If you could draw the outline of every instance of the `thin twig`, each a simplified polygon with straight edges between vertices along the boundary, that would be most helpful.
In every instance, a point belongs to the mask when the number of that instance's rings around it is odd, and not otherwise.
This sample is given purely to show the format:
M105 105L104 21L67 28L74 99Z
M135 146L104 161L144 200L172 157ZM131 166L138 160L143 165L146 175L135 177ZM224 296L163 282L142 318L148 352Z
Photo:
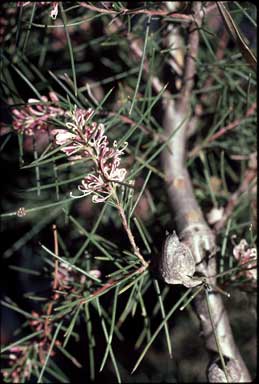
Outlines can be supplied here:
M240 125L244 120L251 116L255 113L257 107L257 103L255 101L249 108L246 113L244 117L242 118L237 119L227 125L211 136L206 140L206 144L212 142L216 140L227 133L228 132L234 129ZM189 158L196 156L203 147L204 149L204 144L201 144L192 149L188 156Z
M118 17L114 21L113 25L117 27L118 28L118 32L124 31L125 36L127 39L129 43L129 47L130 49L138 60L142 58L143 56L143 51L133 33L126 31L125 27L122 22ZM147 60L145 59L144 61L143 70L146 75L149 76L154 90L156 93L160 93L164 88L165 84L162 83L158 77L154 76L150 76L150 70L149 65ZM170 93L166 90L164 92L164 97L170 97Z
M142 266L138 268L138 269L123 276L123 278L119 279L111 279L106 282L103 286L97 289L93 292L92 292L90 297L100 296L100 294L104 294L107 291L121 283L122 281L131 276L133 277L133 276L137 274L141 274L146 270L146 266L142 265ZM85 298L81 298L83 299L79 302L79 306L80 305L87 303L89 301L89 297Z
M222 70L216 67L215 71L209 73L209 75L201 87L204 91L200 98L201 102L195 105L194 110L194 114L190 121L188 125L187 132L187 138L191 137L195 132L199 121L203 113L204 109L204 103L211 104L209 105L216 104L216 100L218 96L217 92L211 94L208 102L208 94L205 90L210 88L213 84L215 80L215 75L220 76ZM217 50L215 55L216 63L222 60L226 52L226 48L229 41L229 36L226 30L224 30L222 35L218 43ZM188 153L188 157L192 157L190 153ZM217 6L214 4L215 8Z
M173 19L179 19L183 21L189 22L192 20L192 16L190 15L179 13L171 13L165 10L138 9L132 10L126 8L122 8L121 11L117 11L107 8L101 8L88 3L80 2L79 4L83 7L96 12L104 14L108 14L117 16L122 15L127 15L146 14L152 16L164 16L169 17Z
M58 245L58 241L57 228L55 224L53 224L52 229L53 229L54 243L54 251L55 255L57 255L59 254ZM53 288L54 290L57 289L58 283L58 261L59 260L55 259L55 268L54 275Z
M165 138L162 133L160 134L156 132L151 128L148 127L141 124L137 126L146 134L150 135L156 140L160 142L164 142L165 140ZM108 116L117 116L120 120L126 124L132 125L136 125L137 123L132 119L127 116L123 115L119 115L115 112L107 112Z
M133 235L130 227L128 224L128 222L123 208L116 194L115 193L115 198L116 206L120 215L124 229L126 232L131 245L133 249L134 253L139 259L144 267L147 268L149 264L150 263L146 262L144 258L141 254L138 247L137 246Z
M235 128L240 125L243 121L245 119L241 118L234 121L226 126L222 128L208 139L208 142L211 142L226 134L229 131ZM245 117L245 118L249 117L254 114L255 111L257 107L257 105L255 101L247 111Z
M50 332L50 325L49 327L50 316L52 312L54 301L52 300L53 301L49 301L47 308L45 321L44 328L45 332L45 336L47 336ZM53 291L57 289L58 287L58 261L59 260L55 259L54 263L54 279L52 283ZM53 224L52 228L53 232L54 242L54 251L55 255L58 255L58 244L57 229L55 224Z
M240 185L236 191L232 194L225 208L224 207L224 212L222 217L220 221L219 221L215 224L214 229L218 232L222 229L227 221L231 215L234 209L237 205L239 203L239 199L241 195L249 190L249 186L254 182L255 185L257 174L257 170L249 168L245 171L244 177Z

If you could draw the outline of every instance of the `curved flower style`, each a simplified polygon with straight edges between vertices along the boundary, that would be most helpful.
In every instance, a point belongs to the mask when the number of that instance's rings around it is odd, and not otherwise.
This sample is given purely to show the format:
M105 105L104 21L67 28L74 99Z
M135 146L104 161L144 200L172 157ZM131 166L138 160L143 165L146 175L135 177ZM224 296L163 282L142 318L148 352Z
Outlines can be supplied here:
M90 157L93 155L86 146L86 143L89 139L97 127L97 123L92 123L91 126L87 125L88 120L90 119L94 112L92 109L85 110L81 109L74 108L74 112L66 112L66 116L71 120L66 123L68 130L62 129L55 129L51 131L55 135L55 141L57 145L64 146L60 149L69 157L70 160L80 159L83 157Z
M82 193L83 191L83 196L93 194L92 201L95 203L102 202L109 198L112 192L112 188L110 184L109 183L104 181L100 174L98 175L90 174L82 180L82 184L78 186L78 188Z
M118 142L114 141L113 146L114 148L103 147L102 152L100 158L100 167L103 174L106 179L116 181L122 182L124 179L126 174L126 170L125 169L121 169L119 168L120 162L120 157L127 146L127 143L124 143L124 145L121 149L117 149L117 143Z

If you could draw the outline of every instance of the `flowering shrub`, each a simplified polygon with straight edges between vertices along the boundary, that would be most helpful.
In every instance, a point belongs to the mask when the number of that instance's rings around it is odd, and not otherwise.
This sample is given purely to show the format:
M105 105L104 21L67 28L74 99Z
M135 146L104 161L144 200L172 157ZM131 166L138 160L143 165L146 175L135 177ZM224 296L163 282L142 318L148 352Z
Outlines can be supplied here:
M58 106L50 105L47 97L43 96L41 100L33 99L28 99L28 105L20 110L14 108L13 113L14 117L13 126L15 130L26 135L33 136L37 130L47 130L54 136L55 144L60 147L60 150L66 154L69 160L76 160L83 159L92 161L94 165L93 172L86 176L78 187L79 191L82 192L82 196L93 195L92 200L94 203L103 202L111 196L114 190L116 183L120 183L124 181L126 174L126 169L120 167L121 158L128 143L126 143L119 149L116 140L111 147L105 132L103 123L89 122L95 112L91 109L86 110L74 106L73 111L66 111L58 105L59 100L57 96L54 92L50 92L49 97L50 101ZM60 128L53 129L51 122L51 118L63 117L66 121L66 129Z
M136 381L176 381L179 374L170 362L170 373L166 367L176 354L187 363L180 374L185 382L205 381L205 363L198 353L186 360L186 348L192 342L196 351L203 344L222 369L224 357L231 355L243 367L230 330L227 312L221 304L220 293L230 297L225 288L231 288L231 299L240 296L239 289L249 291L251 301L255 295L255 251L246 243L234 249L230 241L234 232L239 239L255 237L249 206L255 199L255 166L249 167L250 152L255 153L256 121L256 77L224 26L216 3L188 2L187 8L175 1L132 5L122 2L26 2L1 2L0 38L3 42L2 53L0 147L3 181L1 191L3 227L6 234L2 243L4 263L3 296L4 315L2 349L4 360L3 378L5 382L62 382L85 381L132 382L130 367ZM176 249L167 250L161 246L167 231L178 231L179 238L192 254L199 286L185 292L183 287L168 286L157 269L162 255L168 254L168 261ZM171 326L181 323L187 306L186 317L195 310L201 322L204 344L195 335L197 326L188 318L188 335L184 326L176 329L180 343L171 342ZM256 22L250 5L243 8L229 5L231 15L242 27L247 15ZM226 371L220 377L233 377L226 358ZM247 358L255 367L253 346ZM242 321L247 312L238 306L238 315ZM251 328L247 342L253 345L254 333ZM202 215L213 206L207 217L211 231ZM154 359L151 373L150 357L155 352L159 359ZM175 263L170 263L170 271L175 274ZM201 305L189 305L196 299ZM51 224L53 228L53 240L50 231Z

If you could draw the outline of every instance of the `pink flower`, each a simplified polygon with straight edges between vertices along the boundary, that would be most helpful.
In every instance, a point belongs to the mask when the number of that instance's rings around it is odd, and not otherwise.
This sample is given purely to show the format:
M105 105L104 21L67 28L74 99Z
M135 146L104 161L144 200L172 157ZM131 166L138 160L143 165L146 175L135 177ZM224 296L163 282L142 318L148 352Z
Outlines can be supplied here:
M103 174L105 178L109 180L122 182L125 179L126 171L124 168L119 168L120 162L120 157L123 153L124 149L128 146L125 142L123 148L119 149L117 149L117 144L116 140L113 144L113 148L104 147L102 148L102 152L100 158L100 167Z
M51 105L45 104L49 102L48 98L42 95L41 100L35 99L29 99L27 103L30 103L20 110L16 109L13 110L14 119L13 124L14 129L20 132L30 136L34 135L36 130L47 130L49 126L48 120L55 117L64 115L65 111L59 107L55 107ZM50 92L49 95L50 100L54 103L58 103L58 98L54 92Z
M120 151L115 150L106 148L98 159L99 169L96 169L96 174L91 174L85 177L82 181L82 184L78 188L84 195L88 195L93 194L92 200L94 203L103 202L108 199L111 195L114 188L112 184L114 182L121 182L125 179L126 173L126 169L122 168L119 168L120 163L120 159L119 157ZM106 153L107 157L104 157Z
M27 106L20 110L13 110L14 119L13 122L14 129L27 135L35 135L35 131L47 130L50 126L50 119L62 116L65 121L66 129L62 128L54 128L51 132L54 136L55 144L60 147L60 150L66 154L69 160L81 159L92 160L94 167L94 171L83 179L78 188L84 196L92 194L92 202L103 202L111 196L115 187L114 183L121 183L125 179L126 173L126 169L120 167L121 158L127 145L126 142L120 150L115 140L112 147L105 133L105 128L103 124L90 121L94 113L92 109L82 109L75 106L72 111L65 111L62 107L45 104L49 101L44 95L41 100L29 99ZM48 95L52 103L58 104L59 100L55 93L52 92Z
M257 261L257 252L256 248L252 248L250 247L245 239L242 239L239 244L236 245L233 250L233 254L235 258L239 263L240 265L245 264L244 268L246 268L242 273L248 278L255 281L257 280L256 259Z
M112 193L112 189L109 183L105 182L100 174L94 175L95 174L91 174L87 176L82 180L82 184L78 186L78 189L82 192L84 196L88 195L93 194L92 200L94 203L103 202L110 197L111 193Z
M68 144L71 140L73 140L77 137L75 134L62 129L57 129L52 131L54 135L56 132L57 134L55 138L57 146L58 145L64 145Z
M104 134L104 127L102 123L98 125L94 125L94 130L87 142L93 149L96 157L95 160L96 169L94 174L87 175L82 181L81 185L77 188L82 192L84 196L92 194L93 195L92 200L94 203L103 202L111 196L114 189L112 182L123 182L126 175L126 169L120 167L120 157L127 145L125 142L123 148L118 149L116 140L113 144L113 148L109 147L109 143L107 138Z
M88 141L88 144L95 149L95 152L98 157L100 155L102 150L107 147L108 143L107 136L104 135L104 125L100 123L98 126L96 123L93 123L93 128L92 132L88 132L90 133Z
M55 135L55 140L56 144L62 146L66 146L63 148L61 148L61 152L62 150L68 157L75 154L77 152L83 148L83 144L78 140L76 140L77 136L77 135L68 131L61 129L56 129L51 132ZM80 159L82 155L78 155L77 158ZM73 156L73 161L75 158L75 156Z
M55 141L57 145L64 146L61 150L71 159L69 160L81 159L83 155L86 156L91 156L91 152L87 147L87 143L93 132L97 123L92 123L92 126L87 125L88 120L90 119L94 112L91 108L87 110L74 108L74 112L66 112L66 116L71 120L66 123L68 130L60 129L55 129L51 131L55 135ZM75 157L75 152L77 154Z
M90 108L86 110L85 109L77 108L75 105L73 111L69 111L65 114L71 119L66 124L67 128L68 128L75 132L82 133L89 128L86 124L93 115L94 114L94 110Z

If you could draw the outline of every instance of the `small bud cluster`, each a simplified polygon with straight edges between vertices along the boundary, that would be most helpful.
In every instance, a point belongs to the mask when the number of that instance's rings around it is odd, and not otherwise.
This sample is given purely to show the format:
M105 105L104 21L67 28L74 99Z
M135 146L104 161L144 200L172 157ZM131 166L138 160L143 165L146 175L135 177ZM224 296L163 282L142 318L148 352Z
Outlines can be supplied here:
M42 96L41 100L35 99L28 99L28 104L24 107L20 109L13 109L12 113L14 117L13 122L13 126L15 130L19 133L24 133L25 135L34 136L36 131L48 130L49 124L49 119L54 118L65 115L65 110L57 106L50 105L51 102L57 104L59 100L54 92L50 92L49 96L50 101L46 96Z

